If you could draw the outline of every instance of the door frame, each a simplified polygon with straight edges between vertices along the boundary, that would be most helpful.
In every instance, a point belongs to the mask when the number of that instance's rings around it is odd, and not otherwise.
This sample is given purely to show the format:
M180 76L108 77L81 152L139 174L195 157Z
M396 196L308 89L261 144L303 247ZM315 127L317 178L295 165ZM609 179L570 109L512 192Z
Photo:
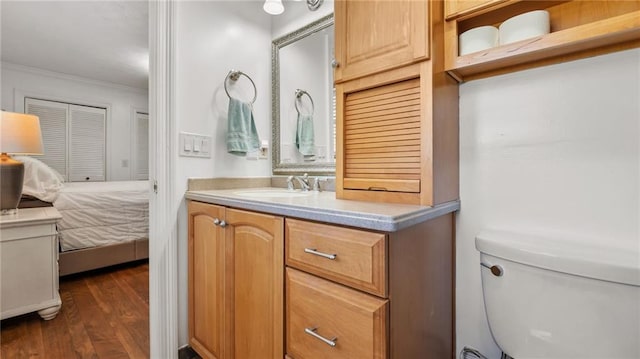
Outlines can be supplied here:
M150 358L178 358L178 294L177 279L178 274L177 225L178 201L174 201L175 185L175 171L177 147L174 106L175 102L175 24L176 4L175 0L149 0L149 49L150 53L149 88L149 178L150 192L149 215L149 282Z

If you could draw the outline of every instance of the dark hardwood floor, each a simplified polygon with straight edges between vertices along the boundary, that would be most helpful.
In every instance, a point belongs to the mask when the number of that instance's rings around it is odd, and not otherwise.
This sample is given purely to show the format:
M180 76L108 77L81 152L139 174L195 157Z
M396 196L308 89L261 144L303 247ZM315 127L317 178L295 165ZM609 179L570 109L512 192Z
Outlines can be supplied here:
M62 307L55 319L48 321L43 321L37 313L33 313L3 320L0 324L1 332L1 359L26 358L98 358L102 359L121 358L149 358L149 289L148 262L142 261L60 278L60 294L62 301Z

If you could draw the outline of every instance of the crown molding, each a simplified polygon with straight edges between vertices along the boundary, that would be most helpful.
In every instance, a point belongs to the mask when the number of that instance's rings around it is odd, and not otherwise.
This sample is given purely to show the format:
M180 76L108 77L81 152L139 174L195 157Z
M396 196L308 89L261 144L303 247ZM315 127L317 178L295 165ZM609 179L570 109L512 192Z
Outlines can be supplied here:
M64 80L78 82L98 86L141 94L148 94L148 89L144 89L130 86L103 81L88 78L74 75L47 70L39 68L22 65L4 61L2 61L1 64L2 69L6 69L43 76Z

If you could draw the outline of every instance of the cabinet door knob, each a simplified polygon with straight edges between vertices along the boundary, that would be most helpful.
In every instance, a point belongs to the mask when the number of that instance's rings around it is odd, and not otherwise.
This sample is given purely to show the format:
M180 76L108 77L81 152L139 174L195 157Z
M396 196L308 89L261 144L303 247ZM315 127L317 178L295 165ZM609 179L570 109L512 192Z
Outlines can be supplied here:
M216 217L213 221L214 226L215 225L219 225L220 224L220 220L217 218Z
M220 226L224 228L225 226L226 228L227 224L223 219L219 224Z
M340 64L337 60L333 59L331 62L332 69L333 67L334 69L339 67L340 65Z
M305 333L306 333L322 341L332 347L336 346L337 337L333 337L332 339L328 339L316 333L317 327L312 327L314 328L305 328Z
M322 257L332 260L335 260L337 256L337 254L329 254L317 251L316 249L309 248L305 248L304 251L306 253L313 254Z

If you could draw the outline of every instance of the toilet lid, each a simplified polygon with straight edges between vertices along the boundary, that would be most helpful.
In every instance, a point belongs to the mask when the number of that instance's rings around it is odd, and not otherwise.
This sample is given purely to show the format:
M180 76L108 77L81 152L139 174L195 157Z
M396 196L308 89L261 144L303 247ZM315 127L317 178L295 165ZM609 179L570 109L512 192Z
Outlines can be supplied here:
M606 240L598 241L581 238L577 236L520 232L511 230L491 229L485 229L478 234L475 241L477 250L483 253L515 262L576 275L626 284L640 286L640 241L619 241L615 243Z

